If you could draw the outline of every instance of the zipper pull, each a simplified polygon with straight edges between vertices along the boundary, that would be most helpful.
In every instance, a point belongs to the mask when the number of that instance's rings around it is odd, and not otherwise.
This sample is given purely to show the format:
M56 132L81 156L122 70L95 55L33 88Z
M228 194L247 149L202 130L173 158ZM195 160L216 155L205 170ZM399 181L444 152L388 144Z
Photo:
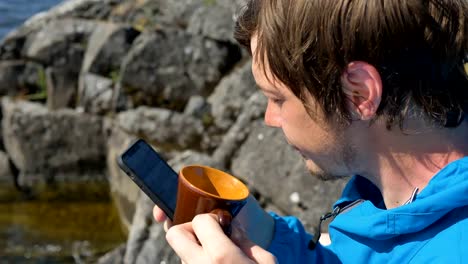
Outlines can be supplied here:
M334 217L340 213L341 209L341 208L337 206L337 207L334 208L332 212L329 212L321 216L319 221L317 230L315 234L311 240L310 241L308 245L309 250L314 250L320 238L321 234L321 225L323 221L329 218Z
M309 243L308 246L309 249L312 250L315 248L318 242L321 235L321 227L322 221L332 217L336 217L338 214L347 212L348 211L359 205L365 201L364 199L358 199L342 207L338 206L333 209L333 211L321 216L320 219L316 233Z

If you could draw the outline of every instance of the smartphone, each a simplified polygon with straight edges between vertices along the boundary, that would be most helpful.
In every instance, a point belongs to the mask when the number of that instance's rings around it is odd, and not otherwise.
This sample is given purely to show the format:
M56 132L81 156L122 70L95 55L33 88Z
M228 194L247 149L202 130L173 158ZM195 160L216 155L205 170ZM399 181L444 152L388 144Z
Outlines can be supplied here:
M151 146L142 139L138 139L125 150L117 159L118 165L140 188L155 204L165 212L169 219L173 220L177 196L178 174L169 166Z

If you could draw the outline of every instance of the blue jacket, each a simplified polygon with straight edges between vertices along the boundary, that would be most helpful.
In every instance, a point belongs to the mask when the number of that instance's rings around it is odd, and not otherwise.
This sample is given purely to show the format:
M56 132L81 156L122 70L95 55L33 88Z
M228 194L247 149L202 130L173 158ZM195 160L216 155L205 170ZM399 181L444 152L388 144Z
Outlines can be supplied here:
M329 231L332 243L328 246L319 245L313 250L309 250L308 245L312 236L306 232L297 218L291 217L281 217L272 213L275 220L275 232L274 237L268 250L274 254L280 263L438 263L468 263L468 156L451 163L441 170L432 178L427 186L418 194L413 202L390 210L382 209L383 201L380 192L374 185L364 178L359 176L354 176L346 186L340 199L335 203L334 208L343 206L359 199L365 200L351 209L338 214L330 224Z

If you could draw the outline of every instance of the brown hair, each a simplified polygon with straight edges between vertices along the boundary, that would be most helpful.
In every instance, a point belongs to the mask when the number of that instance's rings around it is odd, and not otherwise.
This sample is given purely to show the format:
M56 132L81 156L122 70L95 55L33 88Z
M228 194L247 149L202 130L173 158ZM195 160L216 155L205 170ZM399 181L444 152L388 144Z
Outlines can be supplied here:
M250 0L237 20L235 38L250 51L250 38L257 33L258 41L256 53L259 62L268 63L274 76L289 87L296 96L305 102L305 94L310 93L316 100L328 118L335 116L341 121L350 122L351 118L346 108L345 97L341 88L340 76L347 65L353 61L365 61L375 66L381 75L383 86L382 102L377 111L378 116L385 115L388 129L397 123L402 127L403 121L411 104L415 104L429 117L438 124L445 125L451 116L467 112L468 98L468 79L462 63L468 51L468 2L464 0L333 0Z

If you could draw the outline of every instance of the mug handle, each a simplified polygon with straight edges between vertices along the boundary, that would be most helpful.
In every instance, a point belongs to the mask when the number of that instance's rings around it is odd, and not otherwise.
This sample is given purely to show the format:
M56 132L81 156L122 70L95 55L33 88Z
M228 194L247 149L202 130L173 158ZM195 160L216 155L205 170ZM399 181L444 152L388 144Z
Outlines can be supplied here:
M222 229L226 236L230 237L230 236L232 232L231 221L232 223L232 216L228 211L220 209L216 209L210 212L216 215L217 215L218 221Z

